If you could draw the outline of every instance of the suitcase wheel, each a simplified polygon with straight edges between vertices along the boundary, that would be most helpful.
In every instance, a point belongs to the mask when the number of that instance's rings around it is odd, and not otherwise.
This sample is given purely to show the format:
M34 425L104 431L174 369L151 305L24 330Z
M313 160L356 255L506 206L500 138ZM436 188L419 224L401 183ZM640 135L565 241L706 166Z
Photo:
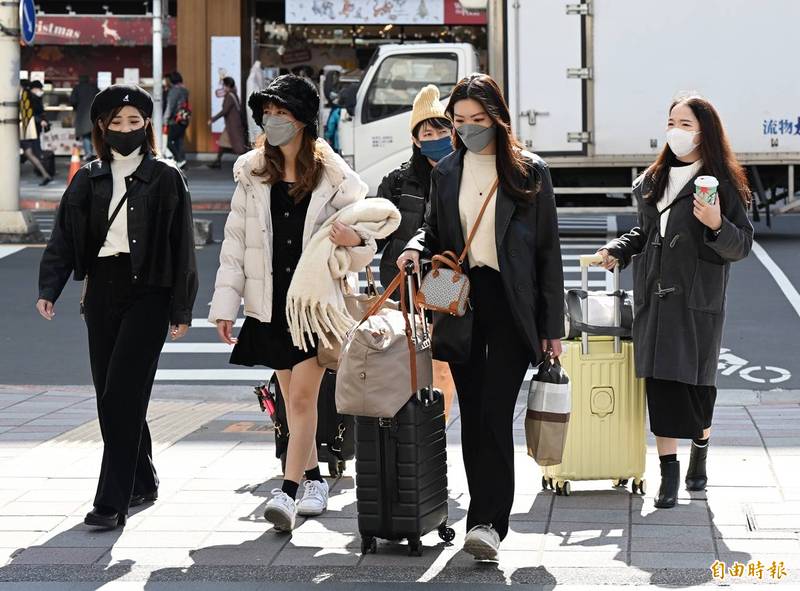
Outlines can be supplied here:
M328 468L329 474L331 478L337 478L342 477L344 473L346 468L346 461L337 459L333 459L328 462Z
M643 479L634 479L631 487L633 495L634 494L646 495L646 481Z
M449 527L445 524L444 524L439 527L438 532L440 538L444 541L448 543L452 542L455 538L456 534L453 528Z
M565 481L562 483L557 481L555 484L555 489L556 495L561 496L571 496L571 485L569 481Z
M629 480L620 478L621 479L616 479L612 481L614 487L624 487L628 484Z
M361 543L361 551L363 556L369 553L376 554L377 550L377 542L376 538L372 537L363 537Z
M423 554L423 547L422 543L420 539L408 539L409 547L409 555L414 556L421 557Z

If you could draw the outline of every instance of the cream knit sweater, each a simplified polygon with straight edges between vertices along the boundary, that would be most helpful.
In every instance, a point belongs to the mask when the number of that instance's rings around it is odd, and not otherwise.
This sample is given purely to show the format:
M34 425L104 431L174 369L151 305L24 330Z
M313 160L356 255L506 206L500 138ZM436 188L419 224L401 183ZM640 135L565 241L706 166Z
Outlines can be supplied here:
M497 179L495 155L482 155L467 151L464 158L459 195L459 210L462 229L465 241L473 227L483 204L493 183ZM468 253L469 267L485 266L499 271L499 267L495 237L495 227L496 191L487 207Z

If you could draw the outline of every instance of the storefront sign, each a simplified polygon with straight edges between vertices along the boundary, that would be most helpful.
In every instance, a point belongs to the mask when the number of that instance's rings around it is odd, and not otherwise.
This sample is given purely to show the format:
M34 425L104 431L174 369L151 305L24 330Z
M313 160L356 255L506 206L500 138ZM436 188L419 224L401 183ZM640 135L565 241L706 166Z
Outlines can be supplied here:
M225 93L222 80L226 77L231 77L235 80L237 89L241 89L241 39L237 36L211 36L211 91L210 95L211 105L211 115L216 114L221 111ZM224 118L220 118L212 124L212 133L221 133L225 126Z
M152 45L152 18L147 17L79 16L61 16L43 15L36 20L36 39L38 45L104 45L145 46ZM176 19L170 16L164 24L164 45L174 45L176 37Z
M285 19L287 24L362 24L371 25L386 24L409 25L436 25L444 23L444 10L445 0L306 0L302 2L286 2Z
M465 8L459 0L445 0L445 8L444 23L448 25L487 25L487 12L484 10L469 10Z

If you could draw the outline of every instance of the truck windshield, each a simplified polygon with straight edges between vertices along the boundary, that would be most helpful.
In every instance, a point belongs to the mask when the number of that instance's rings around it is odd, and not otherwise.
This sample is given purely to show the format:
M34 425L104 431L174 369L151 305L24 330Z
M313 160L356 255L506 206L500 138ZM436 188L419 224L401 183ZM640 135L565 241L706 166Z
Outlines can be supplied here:
M411 110L415 96L426 84L434 84L438 87L442 98L449 96L458 80L458 59L456 53L447 53L427 54L412 53L389 56L380 63L378 71L370 85L362 113L362 123L367 123L400 114Z

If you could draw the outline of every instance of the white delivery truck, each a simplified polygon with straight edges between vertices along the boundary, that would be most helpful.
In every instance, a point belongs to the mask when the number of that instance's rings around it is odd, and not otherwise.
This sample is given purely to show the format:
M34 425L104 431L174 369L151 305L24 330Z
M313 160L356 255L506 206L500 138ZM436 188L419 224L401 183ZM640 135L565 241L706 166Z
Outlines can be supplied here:
M496 5L489 18L491 74L503 81L516 131L527 147L546 158L552 169L557 195L598 195L626 197L632 180L662 150L669 102L680 91L698 91L718 107L737 154L773 197L793 199L800 162L800 84L796 63L800 53L800 0L496 0L488 0ZM362 78L352 116L344 116L339 129L343 155L365 179L374 195L382 177L410 156L409 118L413 97L426 84L435 83L446 98L457 80L478 68L476 51L468 44L406 44L381 46Z

